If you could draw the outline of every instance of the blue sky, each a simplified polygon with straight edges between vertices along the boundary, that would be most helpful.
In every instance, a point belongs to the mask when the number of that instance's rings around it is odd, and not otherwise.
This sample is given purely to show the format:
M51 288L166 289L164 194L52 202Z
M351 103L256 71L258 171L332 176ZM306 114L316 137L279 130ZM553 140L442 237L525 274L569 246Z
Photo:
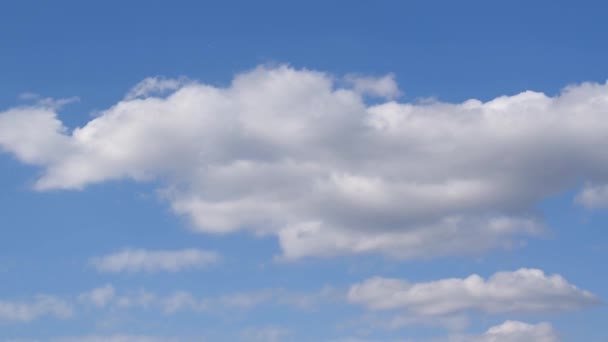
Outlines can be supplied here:
M503 2L473 1L281 2L108 1L86 4L80 1L23 1L0 4L0 306L0 341L125 341L136 342L191 341L334 341L339 342L452 341L606 341L608 282L604 264L608 254L607 216L608 200L608 116L608 49L604 43L606 5L599 1L519 1Z

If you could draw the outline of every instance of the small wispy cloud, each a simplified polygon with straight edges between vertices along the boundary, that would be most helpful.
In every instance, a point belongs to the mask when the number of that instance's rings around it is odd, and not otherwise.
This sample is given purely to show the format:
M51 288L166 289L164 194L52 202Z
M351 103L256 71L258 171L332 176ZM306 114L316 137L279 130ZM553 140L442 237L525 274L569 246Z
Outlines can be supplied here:
M197 249L169 250L126 249L119 252L99 257L95 257L90 260L90 264L99 272L108 273L131 272L175 272L183 270L200 268L215 264L221 259L220 255L216 252Z
M33 300L27 301L10 301L0 300L0 321L8 321L29 322L43 316L50 316L62 319L68 318L72 316L73 312L72 306L66 301L54 296L41 294L36 296Z

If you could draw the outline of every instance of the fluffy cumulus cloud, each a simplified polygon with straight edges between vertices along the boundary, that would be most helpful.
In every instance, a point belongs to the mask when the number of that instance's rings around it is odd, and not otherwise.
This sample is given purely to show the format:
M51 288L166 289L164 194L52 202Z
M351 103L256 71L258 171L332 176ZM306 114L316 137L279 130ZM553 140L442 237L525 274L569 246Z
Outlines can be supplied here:
M218 254L214 252L196 249L172 250L156 250L134 249L127 249L122 251L104 256L92 258L90 262L99 272L109 272L113 273L122 272L158 272L162 271L175 272L186 269L199 268L211 265L218 262L220 258Z
M44 171L35 184L35 189L79 189L91 184L124 178L161 184L161 193L176 213L189 217L198 231L210 233L248 232L277 236L285 258L366 253L380 253L402 259L481 252L493 248L509 248L519 245L521 238L541 233L544 227L533 212L538 201L586 182L594 186L582 193L580 202L591 207L605 202L603 188L608 182L608 119L608 84L587 83L569 87L555 97L529 91L484 102L473 99L458 103L428 102L423 103L365 102L368 95L394 98L399 91L392 77L377 78L349 77L341 81L325 73L280 66L259 68L237 75L228 87L218 87L190 80L148 79L135 87L127 96L82 126L69 130L59 118L57 106L41 103L12 108L0 113L0 147L23 162L41 167Z
M0 321L5 321L28 322L44 316L49 316L62 319L68 318L72 316L73 312L72 306L66 301L54 296L46 295L38 295L33 300L27 301L12 301L0 300Z
M350 302L362 305L373 310L403 310L412 316L430 317L456 315L471 312L480 312L486 314L527 313L541 313L574 310L598 304L599 300L596 296L571 284L559 275L546 275L543 271L535 269L522 269L512 272L499 272L486 279L474 274L465 278L453 278L421 283L410 283L404 280L375 277L354 285L349 289L348 298Z

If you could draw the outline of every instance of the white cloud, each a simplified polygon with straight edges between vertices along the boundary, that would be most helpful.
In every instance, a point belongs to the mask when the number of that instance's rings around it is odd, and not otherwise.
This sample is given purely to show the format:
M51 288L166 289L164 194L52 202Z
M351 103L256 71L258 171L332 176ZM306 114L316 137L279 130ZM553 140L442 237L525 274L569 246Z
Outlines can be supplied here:
M86 306L93 306L99 308L108 308L118 310L146 309L157 310L169 315L184 311L196 312L215 313L222 311L243 311L250 310L262 305L285 306L305 310L314 309L325 303L332 301L340 301L345 297L342 292L327 286L315 292L296 292L283 289L264 289L255 291L231 293L213 296L199 296L187 291L177 291L167 294L160 294L144 289L119 293L112 285L108 284L83 293L78 296L78 302Z
M450 331L464 331L466 327L470 325L470 318L465 314L454 314L437 316L421 315L416 315L409 313L404 314L399 314L388 317L384 316L376 317L371 316L367 318L369 324L370 323L375 327L385 330L399 330L405 327L418 326L437 327L446 329Z
M601 185L597 186L587 185L583 190L576 198L577 202L589 208L608 208L608 185Z
M231 293L213 297L198 298L189 292L178 291L168 296L159 299L164 312L169 313L186 310L198 311L219 310L250 310L261 305L266 305L285 306L303 310L310 310L332 301L337 301L343 298L341 292L330 287L325 287L320 290L313 292L296 292L283 289L267 289L255 291Z
M138 98L144 98L151 95L161 95L170 91L178 89L186 84L187 84L187 80L181 79L183 80L169 79L157 77L150 77L145 79L138 84L130 90L126 97L126 100L132 100Z
M34 300L26 302L16 301L10 301L0 300L0 321L7 321L28 322L44 316L50 316L62 319L68 318L72 316L73 312L71 305L67 302L54 296L46 295L37 295Z
M29 107L15 108L0 114L0 148L13 152L24 162L34 164L51 164L63 158L63 152L67 149L70 144L70 138L62 134L67 131L60 121L56 118L56 114L52 108L39 106L37 107Z
M533 342L557 342L561 341L557 333L549 323L530 324L516 321L507 321L502 324L490 328L484 333L480 335L457 335L429 340L389 339L382 339L353 337L333 339L328 342ZM203 338L190 339L169 337L160 337L136 335L116 334L112 335L94 335L54 338L42 340L32 339L1 340L5 342L118 342L177 342L194 341L199 342L208 340ZM244 330L236 340L247 342L277 342L286 340L293 335L291 331L282 327L272 326L265 327L254 327Z
M332 342L558 342L561 340L556 332L549 323L530 324L516 321L506 321L503 324L489 328L486 332L480 335L453 335L446 337L427 340L419 340L359 338L355 337L345 338L329 341Z
M346 82L351 84L354 90L359 93L372 95L389 99L397 98L401 93L393 75L389 74L379 78L366 76L352 75L347 75L345 78Z
M158 272L162 271L171 272L175 272L186 269L198 268L210 265L218 262L220 258L218 254L214 252L195 249L171 250L126 249L120 252L100 257L93 258L90 262L99 272L117 273L118 272Z
M599 300L594 295L571 284L559 275L545 275L543 271L534 269L520 269L513 272L498 272L486 280L475 274L465 278L453 278L421 283L410 283L405 280L375 277L354 285L349 289L348 298L350 302L362 305L373 310L404 310L409 316L418 317L449 316L475 311L488 314L511 313L541 313L574 310L598 304Z
M196 311L200 311L204 310L208 308L207 302L198 299L192 294L188 292L184 291L177 291L172 294L161 300L162 310L167 314L172 314L179 311L186 310Z
M97 288L85 293L81 294L78 298L81 303L91 304L98 307L104 307L108 305L115 297L115 290L113 286L109 284L98 288Z
M520 245L521 238L542 233L542 224L534 213L538 203L551 195L575 188L582 180L601 187L608 182L607 134L608 84L587 83L569 87L556 97L528 91L483 102L473 99L460 103L429 102L420 104L388 102L367 106L364 93L393 96L397 88L391 77L374 80L356 77L349 87L340 87L329 74L283 67L262 67L236 76L230 86L222 88L191 81L146 79L129 95L81 127L69 131L58 118L55 108L40 104L10 109L0 114L0 147L26 163L40 166L45 170L34 186L39 190L82 188L90 184L125 178L141 181L158 180L164 197L175 212L189 217L198 231L212 233L243 231L278 236L285 258L361 253L380 253L400 258L426 258L441 255L479 253L492 248L511 248ZM171 91L163 96L153 96L150 91Z
M108 284L82 293L77 297L79 303L86 307L94 307L100 309L104 308L125 310L132 309L146 309L160 306L159 303L160 299L155 293L142 289L122 294L119 294L111 284Z
M541 342L555 342L560 341L552 326L548 323L530 324L514 321L505 321L502 325L491 327L486 333L479 337L475 337L471 340L467 340L465 341L478 342L524 342L528 341Z
M376 252L398 258L407 259L423 256L441 256L459 254L477 254L490 248L498 246L509 249L516 246L515 242L508 238L519 233L538 234L542 229L535 221L505 217L472 218L460 217L450 217L434 223L410 228L402 231L380 230L357 230L351 231L337 230L320 222L309 222L286 227L279 232L279 242L284 251L284 259L295 259L311 255L327 256Z

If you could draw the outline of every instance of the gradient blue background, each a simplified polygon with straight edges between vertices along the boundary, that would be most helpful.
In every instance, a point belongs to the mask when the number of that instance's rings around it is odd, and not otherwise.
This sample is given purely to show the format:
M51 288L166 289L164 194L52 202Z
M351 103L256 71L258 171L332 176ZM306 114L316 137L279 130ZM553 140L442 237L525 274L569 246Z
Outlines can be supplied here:
M149 76L188 77L219 85L227 84L235 74L265 63L288 63L296 67L315 69L341 75L352 72L375 75L393 72L405 94L400 100L407 101L429 96L448 101L460 101L470 98L485 100L530 89L556 95L566 85L587 81L603 82L608 78L607 3L600 1L208 1L3 1L0 5L0 109L19 104L18 96L26 91L56 98L78 96L81 100L62 109L61 118L70 128L81 125L91 119L91 113L116 103L136 83ZM442 258L424 261L394 262L378 257L348 257L325 260L310 259L289 264L271 263L278 250L275 240L239 235L216 237L191 233L186 222L170 213L166 205L154 196L154 184L115 182L92 186L82 191L35 193L28 188L41 170L21 165L8 154L0 154L0 298L19 299L41 292L68 296L110 282L118 288L145 288L164 293L180 288L204 295L278 287L311 292L327 284L344 286L376 274L403 277L413 281L479 274L486 276L498 271L537 266L549 273L560 273L572 283L608 299L608 237L606 212L585 210L572 203L573 193L560 194L539 206L554 234L544 239L530 240L525 248L510 252L492 252L481 258ZM123 331L146 334L196 334L203 330L216 334L219 342L225 329L236 326L279 325L293 329L304 342L350 334L335 329L336 317L353 319L362 313L359 309L332 302L313 314L285 308L267 307L239 318L181 314L166 327L163 316L150 313L124 317ZM89 256L107 254L123 247L160 248L198 247L219 250L227 257L221 265L208 271L179 273L174 275L100 275L85 264ZM604 307L548 318L568 341L608 341L608 309ZM70 322L44 318L29 324L0 323L0 338L88 334L96 328L97 313L91 312ZM413 338L443 333L419 328L377 334ZM475 322L472 331L482 331L502 318L494 317Z

